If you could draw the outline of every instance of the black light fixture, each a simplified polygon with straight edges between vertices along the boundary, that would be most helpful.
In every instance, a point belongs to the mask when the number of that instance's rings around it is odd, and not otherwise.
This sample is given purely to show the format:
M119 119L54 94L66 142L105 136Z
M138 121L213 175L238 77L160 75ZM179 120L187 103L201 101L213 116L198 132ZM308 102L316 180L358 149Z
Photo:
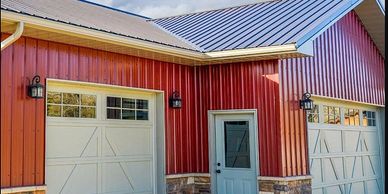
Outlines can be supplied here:
M313 100L309 99L311 98L311 94L307 92L305 93L304 93L301 100L300 101L300 108L304 110L312 110L313 108Z
M35 75L32 80L30 85L28 87L28 96L32 97L33 98L43 98L43 90L44 86L41 84L40 83L40 77L39 75Z
M182 104L182 100L178 92L176 91L174 91L170 97L169 100L169 104L171 108L181 108Z

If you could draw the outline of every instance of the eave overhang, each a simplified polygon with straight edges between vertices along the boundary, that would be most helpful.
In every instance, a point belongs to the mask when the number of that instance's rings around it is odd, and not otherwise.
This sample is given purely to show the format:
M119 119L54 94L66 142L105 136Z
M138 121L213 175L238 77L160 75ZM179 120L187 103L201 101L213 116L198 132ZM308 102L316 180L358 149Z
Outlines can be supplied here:
M187 65L203 65L260 60L267 60L289 58L311 56L311 52L298 47L294 44L282 45L266 47L250 48L221 51L211 52L202 52L146 41L117 34L110 33L57 21L47 19L6 10L1 10L1 32L11 34L15 29L17 22L24 22L25 26L23 36L73 45L102 50L163 61Z

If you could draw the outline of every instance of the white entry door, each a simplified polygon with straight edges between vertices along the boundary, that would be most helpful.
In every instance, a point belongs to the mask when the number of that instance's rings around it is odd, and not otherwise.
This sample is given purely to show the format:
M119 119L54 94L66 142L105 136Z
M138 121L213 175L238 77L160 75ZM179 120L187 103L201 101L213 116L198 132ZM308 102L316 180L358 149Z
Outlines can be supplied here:
M217 194L257 194L257 177L256 158L255 133L254 128L253 115L215 115L216 145L216 170Z
M47 90L47 109L46 148L46 181L48 194L89 194L112 193L120 194L129 193L156 194L155 149L154 98L152 93L118 90L99 87L100 88L61 85L49 84Z

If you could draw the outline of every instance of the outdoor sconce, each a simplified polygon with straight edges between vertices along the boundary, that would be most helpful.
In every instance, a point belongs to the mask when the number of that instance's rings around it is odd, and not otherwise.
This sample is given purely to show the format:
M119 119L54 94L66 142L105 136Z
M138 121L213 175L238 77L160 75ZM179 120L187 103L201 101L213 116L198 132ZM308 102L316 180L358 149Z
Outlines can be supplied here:
M41 84L40 83L40 77L39 75L35 75L32 80L30 85L28 87L28 96L30 96L32 98L43 98L43 90L44 86Z
M171 108L181 108L182 104L182 100L178 92L176 91L175 90L172 94L172 96L170 96L169 100L169 104Z
M312 110L313 106L313 101L310 99L311 95L311 94L307 92L305 93L304 93L301 100L300 101L300 108L304 110Z

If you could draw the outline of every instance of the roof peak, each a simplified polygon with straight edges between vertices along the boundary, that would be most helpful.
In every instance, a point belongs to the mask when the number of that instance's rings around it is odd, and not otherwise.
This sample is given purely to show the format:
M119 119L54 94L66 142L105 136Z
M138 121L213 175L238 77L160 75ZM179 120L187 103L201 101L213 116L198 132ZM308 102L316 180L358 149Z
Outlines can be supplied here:
M86 0L78 0L78 1L86 3L97 6L101 7L115 11L123 13L134 16L149 20L151 19L153 19L142 15L141 15L126 11L112 7L105 5L100 4Z

